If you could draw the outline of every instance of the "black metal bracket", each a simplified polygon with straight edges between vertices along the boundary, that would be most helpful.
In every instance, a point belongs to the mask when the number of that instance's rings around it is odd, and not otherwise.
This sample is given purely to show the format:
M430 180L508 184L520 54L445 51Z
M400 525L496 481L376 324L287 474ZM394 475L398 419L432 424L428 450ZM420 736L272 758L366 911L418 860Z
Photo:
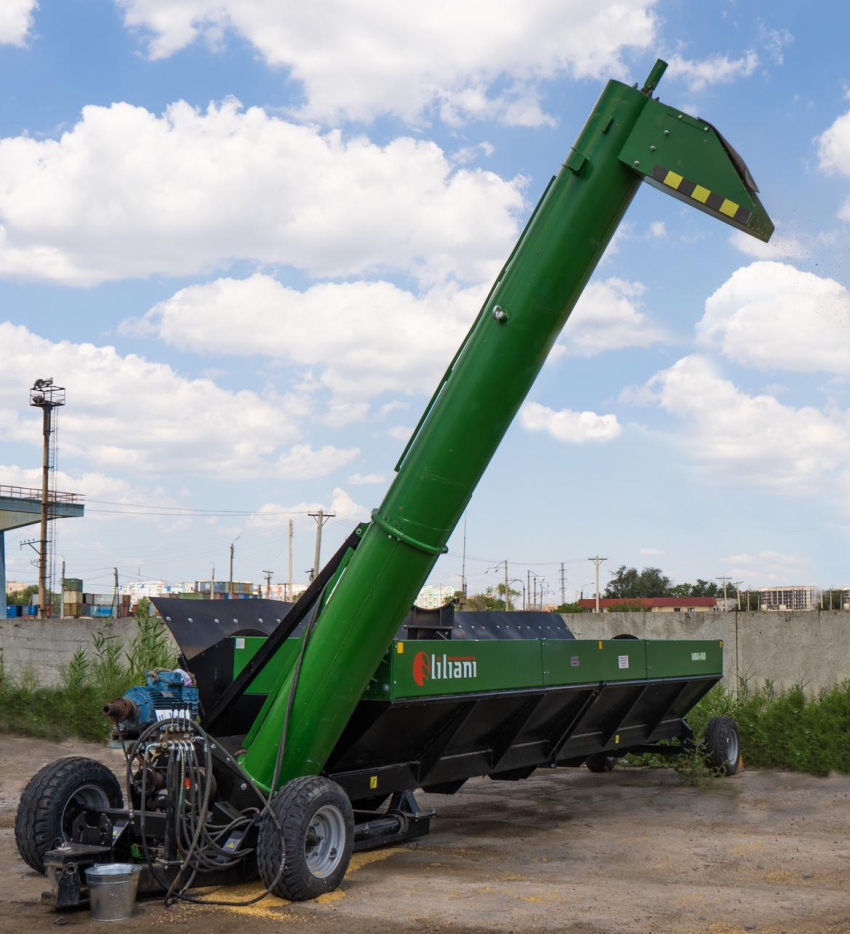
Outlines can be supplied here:
M216 724L224 711L243 695L252 682L263 670L301 621L309 612L336 571L348 551L356 549L362 539L361 531L358 527L346 540L283 618L256 653L206 713L202 726L208 733L214 733Z
M586 715L594 706L603 693L603 686L589 690L585 699L581 704L577 712L566 727L550 740L549 749L549 756L550 764L555 765L559 751L576 730Z

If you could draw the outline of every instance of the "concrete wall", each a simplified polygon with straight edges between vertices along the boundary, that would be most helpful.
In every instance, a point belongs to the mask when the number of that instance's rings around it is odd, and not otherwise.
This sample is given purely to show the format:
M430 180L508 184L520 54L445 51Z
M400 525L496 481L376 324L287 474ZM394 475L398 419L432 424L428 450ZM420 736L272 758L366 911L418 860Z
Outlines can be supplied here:
M706 638L723 640L725 669L730 686L735 684L739 675L761 682L768 679L785 688L800 681L816 690L850 677L850 613L837 610L787 613L614 613L565 615L564 620L578 638L610 638L627 632L641 638L668 639ZM41 620L23 619L0 620L0 651L6 671L16 677L29 665L43 685L59 682L61 671L79 646L92 648L92 636L103 624L102 620ZM121 618L114 626L128 645L135 634L135 621Z
M787 612L632 613L566 614L564 619L577 638L609 638L626 633L649 639L718 639L724 641L724 665L727 685L734 686L739 676L748 677L752 683L769 680L787 688L800 681L815 691L850 678L850 612L835 611Z
M0 654L5 672L13 677L19 677L28 667L33 671L41 685L59 684L62 668L67 665L77 649L81 646L93 652L92 636L107 622L102 619L63 619L41 620L34 618L0 619ZM136 633L136 624L133 618L114 620L115 629L128 649Z

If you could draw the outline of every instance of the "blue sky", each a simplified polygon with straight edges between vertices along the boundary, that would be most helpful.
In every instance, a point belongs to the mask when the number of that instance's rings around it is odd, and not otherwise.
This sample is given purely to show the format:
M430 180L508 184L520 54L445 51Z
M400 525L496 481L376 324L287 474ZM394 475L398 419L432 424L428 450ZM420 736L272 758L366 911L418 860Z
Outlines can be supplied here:
M406 437L549 177L557 170L608 76L642 82L657 55L671 62L659 90L662 100L714 122L746 158L778 231L767 248L649 188L642 190L468 509L468 579L474 591L496 582L491 567L507 557L517 579L533 568L558 590L558 563L566 561L568 597L594 577L586 556L605 554L609 565L658 565L678 581L728 574L754 588L777 582L846 585L850 494L850 298L846 257L850 234L850 75L846 55L847 12L843 4L534 1L435 2L420 10L383 0L314 3L295 11L271 0L4 0L0 20L0 483L38 484L40 433L26 393L35 376L52 376L69 390L60 419L60 487L87 494L87 518L57 528L57 552L92 591L108 585L115 564L124 579L221 577L236 535L236 577L259 581L265 568L284 580L287 519L294 519L296 580L312 565L314 523L305 513L321 505L338 513L326 528L326 554L380 500ZM30 555L13 532L6 541L11 579L34 579ZM457 533L431 580L458 583L462 537Z

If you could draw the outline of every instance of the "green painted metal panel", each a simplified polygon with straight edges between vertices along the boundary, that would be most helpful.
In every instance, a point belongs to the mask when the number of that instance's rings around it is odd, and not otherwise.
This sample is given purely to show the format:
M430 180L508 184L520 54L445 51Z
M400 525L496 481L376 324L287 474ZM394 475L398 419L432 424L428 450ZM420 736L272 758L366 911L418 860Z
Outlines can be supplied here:
M644 679L646 675L646 657L645 642L637 640L542 640L542 651L544 682L546 686L604 681L608 682L624 680Z
M289 670L300 648L301 638L290 638L282 645L268 665L253 680L245 692L247 694L261 694L265 695L271 693L280 679L282 670ZM239 674L265 641L267 637L255 636L234 637L234 659L233 674L234 678Z
M676 677L709 674L723 674L723 642L716 640L690 640L686 641L666 640L645 641L646 652L647 676L651 678Z
M775 228L756 194L754 182L737 154L733 158L728 154L734 151L710 124L652 99L643 110L620 155L621 160L655 187L727 224L764 241L769 240Z
M390 695L392 699L536 687L543 684L540 640L483 641L463 640L449 641L437 639L394 643L390 651Z

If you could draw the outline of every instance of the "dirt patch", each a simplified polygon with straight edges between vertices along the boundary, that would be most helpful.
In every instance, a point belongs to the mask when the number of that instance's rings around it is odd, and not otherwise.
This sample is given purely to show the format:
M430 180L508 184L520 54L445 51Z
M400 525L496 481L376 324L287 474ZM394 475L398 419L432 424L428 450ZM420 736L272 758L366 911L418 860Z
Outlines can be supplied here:
M611 775L595 775L583 770L538 770L527 782L506 783L475 779L454 797L419 795L421 803L438 811L429 837L406 846L356 855L342 888L314 902L292 905L270 898L250 908L230 909L183 905L165 911L155 899L142 902L133 921L111 925L116 934L144 927L198 934L230 934L234 929L327 932L397 931L510 932L563 931L573 934L674 934L740 934L752 930L768 934L850 934L850 776L818 777L747 770L702 790L682 785L671 770L616 769ZM46 882L18 859L13 840L14 809L27 779L42 765L62 755L90 755L121 771L122 753L87 743L55 744L33 739L0 736L0 932L45 931L69 924L79 931L101 931L85 911L59 915L38 903ZM228 889L228 897L247 898L261 889L254 884Z

